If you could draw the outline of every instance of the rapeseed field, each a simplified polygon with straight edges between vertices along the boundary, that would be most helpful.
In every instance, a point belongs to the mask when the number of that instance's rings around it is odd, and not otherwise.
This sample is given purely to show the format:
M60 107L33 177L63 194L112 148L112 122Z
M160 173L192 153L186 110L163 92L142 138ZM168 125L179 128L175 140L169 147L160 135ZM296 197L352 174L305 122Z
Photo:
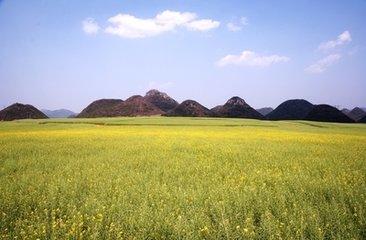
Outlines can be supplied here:
M144 118L32 120L8 122L0 122L0 239L366 239L366 126L359 124L338 124L297 121L282 121L276 122L236 119L165 118Z

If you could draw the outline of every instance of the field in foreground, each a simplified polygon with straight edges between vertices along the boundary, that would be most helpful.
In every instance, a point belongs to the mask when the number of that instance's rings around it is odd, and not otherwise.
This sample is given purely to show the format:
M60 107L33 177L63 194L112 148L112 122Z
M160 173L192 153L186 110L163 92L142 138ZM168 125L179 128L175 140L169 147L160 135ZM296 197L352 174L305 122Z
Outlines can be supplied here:
M277 122L231 119L141 118L117 118L113 119L78 119L0 122L0 239L215 239L366 239L366 125L304 122Z

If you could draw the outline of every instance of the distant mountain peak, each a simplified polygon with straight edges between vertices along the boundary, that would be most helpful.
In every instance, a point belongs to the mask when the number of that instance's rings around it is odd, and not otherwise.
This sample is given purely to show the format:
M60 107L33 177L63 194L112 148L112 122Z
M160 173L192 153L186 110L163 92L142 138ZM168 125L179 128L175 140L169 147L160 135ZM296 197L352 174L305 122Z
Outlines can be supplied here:
M147 92L144 97L147 101L151 103L157 107L161 110L165 112L171 110L177 106L178 106L179 103L168 95L168 94L159 91L155 89L152 89Z
M148 91L145 95L145 97L147 97L158 96L163 98L168 99L170 98L167 93L163 92L158 91L160 90L154 89L152 89Z
M225 103L225 105L230 106L244 106L248 105L243 99L237 96L235 96L231 98Z
M235 96L231 98L222 106L218 106L212 109L212 115L216 117L220 117L239 118L246 118L259 119L263 119L263 116L258 112L250 106L241 98L237 96Z

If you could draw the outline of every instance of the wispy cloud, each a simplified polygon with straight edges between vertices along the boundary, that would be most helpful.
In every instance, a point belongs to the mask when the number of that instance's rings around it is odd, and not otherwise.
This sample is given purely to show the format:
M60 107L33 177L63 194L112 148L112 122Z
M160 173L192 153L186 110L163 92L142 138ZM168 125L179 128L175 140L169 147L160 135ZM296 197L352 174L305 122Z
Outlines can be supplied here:
M338 62L341 58L341 55L339 54L331 54L326 57L322 59L321 59L314 64L310 65L306 70L313 73L321 73L325 71L331 66Z
M290 58L285 56L273 55L266 56L257 54L256 52L246 50L241 53L242 54L236 55L228 55L222 58L216 62L217 65L222 67L224 66L231 65L252 66L268 66L277 63L282 62L286 62L290 60Z
M196 14L191 12L180 12L167 10L158 14L153 18L140 18L127 14L119 14L108 19L108 21L110 24L104 31L111 34L117 35L124 38L142 38L155 36L161 34L165 32L174 31L178 27L184 27L190 30L198 31L202 31L204 32L216 28L220 25L220 22L209 19L196 19L198 18Z
M247 17L241 17L239 23L229 22L226 26L229 31L234 32L238 32L242 30L242 26L244 25L248 25L248 21Z
M96 23L94 19L89 17L82 21L83 31L86 33L91 34L98 33L100 28L98 24Z
M323 50L332 49L338 46L352 41L351 34L349 31L345 31L339 35L336 40L333 40L320 44L318 48Z
M240 22L242 25L248 25L248 18L246 17L241 17Z
M227 29L232 32L236 32L241 31L242 28L240 28L242 27L231 22L227 24Z

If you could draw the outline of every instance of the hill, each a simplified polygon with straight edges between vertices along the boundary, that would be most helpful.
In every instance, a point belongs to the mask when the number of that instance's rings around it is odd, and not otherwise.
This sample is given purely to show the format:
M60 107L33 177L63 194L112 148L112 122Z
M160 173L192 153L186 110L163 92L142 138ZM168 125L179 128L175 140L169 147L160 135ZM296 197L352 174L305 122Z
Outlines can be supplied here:
M282 103L270 113L266 116L267 119L272 120L303 120L309 113L312 109L313 108L313 104L305 100L301 99L295 99L291 100L288 100Z
M366 112L362 109L358 107L353 108L350 112L349 111L346 115L352 119L357 122L358 121L363 117L366 116Z
M144 97L147 101L151 103L157 107L161 110L165 112L166 112L174 108L180 104L175 100L163 92L161 92L155 89L152 89L146 93Z
M33 106L28 104L15 103L7 107L0 111L0 121L10 121L20 119L47 119L48 117L42 112Z
M77 115L77 114L71 111L66 109L50 110L42 109L41 111L50 118L67 118L72 117Z
M212 115L216 117L237 118L246 118L259 119L263 119L264 117L245 102L242 98L235 96L231 98L221 107L216 108L214 108L212 112Z
M329 122L350 123L354 122L353 120L336 108L329 105L323 104L319 105L315 105L311 111L308 114L305 119L306 120L314 121Z
M115 106L114 109L118 114L118 116L145 116L160 115L164 112L163 111L148 101L143 97L139 95L134 95L129 98L123 102Z
M112 117L119 116L119 114L115 107L120 104L123 103L123 100L117 99L101 99L93 102L86 107L81 113L76 116L79 118L87 118L108 117Z
M199 103L193 100L186 100L180 104L173 109L162 115L164 116L177 117L207 117L211 115L210 110L203 106Z
M263 107L265 108L256 109L256 111L263 115L264 116L265 116L272 112L274 109L270 107Z
M223 109L223 105L218 105L211 109L210 110L211 113L209 114L212 116L218 116L222 110Z
M366 116L364 116L364 117L358 120L358 123L366 123Z

